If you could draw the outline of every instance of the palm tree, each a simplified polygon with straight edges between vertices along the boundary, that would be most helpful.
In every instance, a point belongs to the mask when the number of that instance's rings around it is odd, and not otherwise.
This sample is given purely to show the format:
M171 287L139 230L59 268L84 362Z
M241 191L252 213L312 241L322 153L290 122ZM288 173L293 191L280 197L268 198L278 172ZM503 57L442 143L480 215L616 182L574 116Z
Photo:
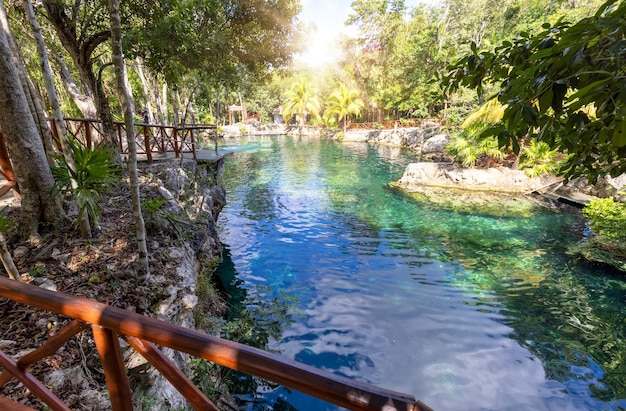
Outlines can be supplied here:
M314 90L306 79L302 78L299 82L292 86L292 87L286 94L286 100L283 105L282 114L287 122L294 114L298 117L299 132L301 133L306 121L306 116L310 115L314 118L319 118L320 102L314 94Z
M348 121L350 115L359 115L364 106L364 102L358 95L358 91L349 87L345 84L341 83L338 88L333 91L328 99L328 108L329 114L337 116L338 120L343 123L343 130L345 135Z

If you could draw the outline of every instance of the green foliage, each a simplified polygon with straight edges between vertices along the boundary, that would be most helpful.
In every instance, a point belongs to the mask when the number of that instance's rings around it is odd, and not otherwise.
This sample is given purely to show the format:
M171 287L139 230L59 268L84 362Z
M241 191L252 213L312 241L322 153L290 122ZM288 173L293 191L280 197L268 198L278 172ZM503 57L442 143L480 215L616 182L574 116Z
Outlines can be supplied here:
M202 73L204 82L216 82L227 87L242 83L249 78L263 77L270 69L286 68L299 43L297 16L301 8L300 3L294 0L261 1L175 0L165 0L157 2L128 2L126 12L131 23L125 31L125 49L131 57L141 55L150 69L163 75L168 83L175 84L183 75L192 71Z
M626 203L616 203L612 198L609 198L592 200L583 210L584 215L589 219L591 229L604 240L610 243L622 246L626 243Z
M242 308L232 321L228 322L222 329L221 335L225 338L255 347L265 348L270 338L279 339L284 328L289 326L293 320L289 302L295 298L282 294L283 299L278 298L268 299L259 293L247 301L247 307ZM259 287L259 292L263 289Z
M358 116L361 112L364 106L364 102L359 96L357 90L349 87L345 84L341 83L338 88L334 90L328 98L327 103L327 116L336 116L338 122L342 122L344 133L345 133L350 115Z
M502 146L512 145L514 151L519 152L518 139L526 136L546 143L550 148L571 154L560 171L568 178L584 175L593 183L602 175L616 176L626 172L626 91L624 84L626 29L626 2L608 1L592 16L584 18L573 25L562 20L552 24L543 24L543 31L535 35L524 32L512 41L505 41L492 51L479 51L475 43L471 48L471 53L452 66L441 84L448 93L462 86L474 88L482 95L484 83L500 83L498 99L506 108L501 122L490 128L489 134L497 136Z
M70 194L80 206L79 209L78 222L86 211L97 226L100 208L97 201L101 193L120 181L120 171L113 162L113 154L108 148L100 147L89 149L70 137L68 141L74 159L76 170L71 169L64 157L57 156L58 165L51 168L55 181L53 191ZM72 186L74 181L77 187Z
M46 274L46 270L45 267L39 266L33 266L28 270L28 274L32 277L42 277Z
M246 301L246 306L237 311L231 321L225 321L220 328L220 336L226 339L266 350L270 338L279 339L285 327L289 326L293 320L290 308L290 301L295 301L294 297L281 294L281 298L270 299L261 294L265 288L259 287L255 296ZM210 396L216 396L223 395L227 392L235 394L255 392L260 385L275 387L271 383L199 359L194 362L194 383Z
M301 130L306 122L307 115L315 118L319 118L320 104L311 85L307 79L302 78L296 83L295 83L285 95L285 100L283 105L282 114L287 123L295 114L298 118L299 127Z
M523 147L520 163L520 168L522 168L529 177L536 177L544 174L557 172L559 168L559 164L556 160L558 155L558 150L551 150L547 143L541 141L531 140L528 146Z
M228 394L228 390L227 386L222 384L222 380L220 376L223 367L202 358L194 358L191 362L191 366L193 374L192 381L208 398L215 402L219 402L219 400Z
M150 198L152 199L147 199L141 202L141 208L146 230L148 233L155 234L170 223L165 212L159 208L168 201L164 198Z
M1 212L0 213L0 233L6 233L13 228L14 224L12 219L6 216Z
M200 262L200 271L198 275L195 294L198 298L198 303L194 309L193 314L196 328L206 330L210 330L214 325L218 317L222 317L227 310L227 304L215 285L214 280L217 268L221 260L218 256L213 258L202 258Z
M467 116L460 129L452 134L451 139L446 148L446 151L466 167L474 167L478 160L487 159L490 164L499 162L505 158L505 152L499 146L496 138L483 136L484 131L501 119L505 107L498 103L496 99L492 99Z
M490 163L494 163L504 159L505 155L503 150L499 147L497 139L492 137L483 138L479 138L481 133L485 129L482 127L477 127L473 126L466 130L462 129L454 133L451 137L450 141L446 147L446 151L457 161L467 167L474 167L478 161L486 157Z

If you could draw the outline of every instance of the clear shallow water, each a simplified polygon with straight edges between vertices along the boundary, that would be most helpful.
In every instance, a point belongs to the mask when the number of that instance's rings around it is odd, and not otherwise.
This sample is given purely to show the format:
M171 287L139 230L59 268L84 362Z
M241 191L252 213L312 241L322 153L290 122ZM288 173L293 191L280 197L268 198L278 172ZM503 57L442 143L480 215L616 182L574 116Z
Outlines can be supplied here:
M287 357L349 377L413 395L436 410L626 410L626 281L615 272L587 265L564 254L566 245L583 237L584 227L579 215L539 212L531 218L497 218L444 211L423 206L387 189L386 183L397 180L412 157L395 149L314 141L301 141L296 137L254 137L225 148L236 152L228 159L225 177L229 203L220 216L220 236L226 247L225 262L220 269L222 276L247 294L282 298L281 293L299 298L293 305L295 320L271 346ZM268 404L280 397L299 410L336 410L335 406L280 387L263 394Z

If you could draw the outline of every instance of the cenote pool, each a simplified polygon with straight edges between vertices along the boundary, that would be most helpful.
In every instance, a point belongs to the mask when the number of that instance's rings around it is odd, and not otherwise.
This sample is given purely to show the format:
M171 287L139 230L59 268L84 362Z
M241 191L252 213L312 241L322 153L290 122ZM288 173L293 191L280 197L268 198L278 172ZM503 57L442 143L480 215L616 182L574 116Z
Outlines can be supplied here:
M229 203L219 217L221 239L226 247L220 274L233 297L252 309L259 300L277 299L289 304L294 319L269 346L287 357L355 379L414 395L435 410L626 410L626 277L608 269L591 266L566 254L566 245L581 240L586 230L579 214L541 211L526 219L472 215L420 205L385 186L402 175L405 165L414 160L408 152L365 145L302 140L296 137L251 137L224 148L235 152L227 161L225 177ZM250 409L279 409L334 410L339 408L285 388L266 388Z

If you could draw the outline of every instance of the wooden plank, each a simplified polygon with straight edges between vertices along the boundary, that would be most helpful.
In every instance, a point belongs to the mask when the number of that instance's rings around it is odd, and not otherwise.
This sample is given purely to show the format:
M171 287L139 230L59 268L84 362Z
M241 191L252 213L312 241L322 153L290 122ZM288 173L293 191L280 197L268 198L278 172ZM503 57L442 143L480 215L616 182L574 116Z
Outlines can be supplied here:
M117 335L109 329L93 324L92 329L96 345L104 370L112 408L113 411L133 411L132 397L128 378L126 372Z
M139 353L151 363L189 402L196 410L213 411L219 411L215 404L206 397L181 370L174 365L170 359L148 342L142 340L138 338L129 336L122 337Z
M425 409L410 395L393 391L343 377L251 347L140 315L93 301L47 290L29 284L19 283L0 276L0 296L36 307L72 317L93 324L97 324L121 334L132 336L212 361L235 370L258 376L352 410L379 410L384 409L388 411L399 410L415 411Z
M50 408L54 411L70 411L70 409L44 385L31 374L20 368L15 361L11 359L8 355L1 351L0 352L0 365L4 368L22 383L26 387L31 391Z

